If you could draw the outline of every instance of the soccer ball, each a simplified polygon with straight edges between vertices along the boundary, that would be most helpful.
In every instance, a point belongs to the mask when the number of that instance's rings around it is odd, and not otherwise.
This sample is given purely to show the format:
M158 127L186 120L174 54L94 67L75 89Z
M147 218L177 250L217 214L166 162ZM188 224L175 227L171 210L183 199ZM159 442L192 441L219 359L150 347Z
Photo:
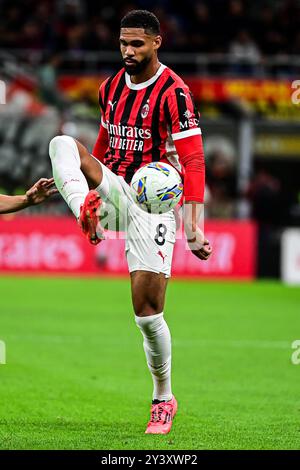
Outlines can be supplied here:
M131 182L132 193L134 201L138 204L140 208L149 213L164 213L169 211L177 205L181 198L183 191L183 184L180 176L173 166L165 163L157 162L152 162L143 166L135 173Z

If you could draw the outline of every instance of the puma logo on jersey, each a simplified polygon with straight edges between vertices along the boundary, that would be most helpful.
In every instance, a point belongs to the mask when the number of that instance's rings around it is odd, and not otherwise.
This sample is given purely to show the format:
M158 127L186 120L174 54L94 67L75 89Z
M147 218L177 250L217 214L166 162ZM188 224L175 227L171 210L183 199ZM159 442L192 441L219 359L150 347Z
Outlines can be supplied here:
M163 255L163 254L160 249L157 254L160 256L161 256L162 260L163 258L163 264L164 262L164 261L167 256L168 255Z
M118 101L114 101L114 102L113 104L111 100L109 100L108 103L111 107L112 111L114 107L117 102Z

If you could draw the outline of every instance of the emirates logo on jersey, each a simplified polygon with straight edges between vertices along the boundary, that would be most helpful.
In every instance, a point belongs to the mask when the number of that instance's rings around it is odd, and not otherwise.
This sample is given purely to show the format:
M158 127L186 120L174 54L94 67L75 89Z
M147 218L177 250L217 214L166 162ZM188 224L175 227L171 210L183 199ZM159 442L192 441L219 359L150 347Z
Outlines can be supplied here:
M145 129L139 126L127 126L120 123L116 124L110 124L108 120L106 122L108 131L110 136L109 144L110 148L113 148L119 150L125 150L142 152L144 145L144 139L151 139L151 129Z
M150 108L148 102L142 107L141 114L141 116L143 119L146 118L149 112Z

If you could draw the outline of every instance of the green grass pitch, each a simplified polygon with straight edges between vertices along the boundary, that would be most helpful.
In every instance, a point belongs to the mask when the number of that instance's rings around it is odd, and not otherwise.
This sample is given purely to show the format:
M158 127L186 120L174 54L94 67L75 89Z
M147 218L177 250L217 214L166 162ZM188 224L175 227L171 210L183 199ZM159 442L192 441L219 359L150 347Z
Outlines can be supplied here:
M30 278L1 277L0 282L0 339L6 343L7 364L0 366L0 449L139 449L158 450L233 449L300 449L300 365L293 365L291 343L300 337L300 289L285 287L276 282L238 283L187 282L171 280L168 290L165 314L173 337L173 388L180 406L170 434L165 436L144 435L144 431L149 416L152 382L145 361L141 335L134 322L130 300L129 280Z

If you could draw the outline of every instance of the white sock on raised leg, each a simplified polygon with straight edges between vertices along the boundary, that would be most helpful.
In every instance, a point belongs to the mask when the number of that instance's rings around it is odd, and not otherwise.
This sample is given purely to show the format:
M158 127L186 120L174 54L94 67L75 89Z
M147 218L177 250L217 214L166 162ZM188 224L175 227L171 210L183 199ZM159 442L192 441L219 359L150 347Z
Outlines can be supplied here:
M80 168L80 158L78 149L75 140L71 137L64 135L55 137L50 141L49 148L49 153L52 165L53 175L56 186L62 196L78 220L80 213L80 207L89 191L88 184L85 177Z

